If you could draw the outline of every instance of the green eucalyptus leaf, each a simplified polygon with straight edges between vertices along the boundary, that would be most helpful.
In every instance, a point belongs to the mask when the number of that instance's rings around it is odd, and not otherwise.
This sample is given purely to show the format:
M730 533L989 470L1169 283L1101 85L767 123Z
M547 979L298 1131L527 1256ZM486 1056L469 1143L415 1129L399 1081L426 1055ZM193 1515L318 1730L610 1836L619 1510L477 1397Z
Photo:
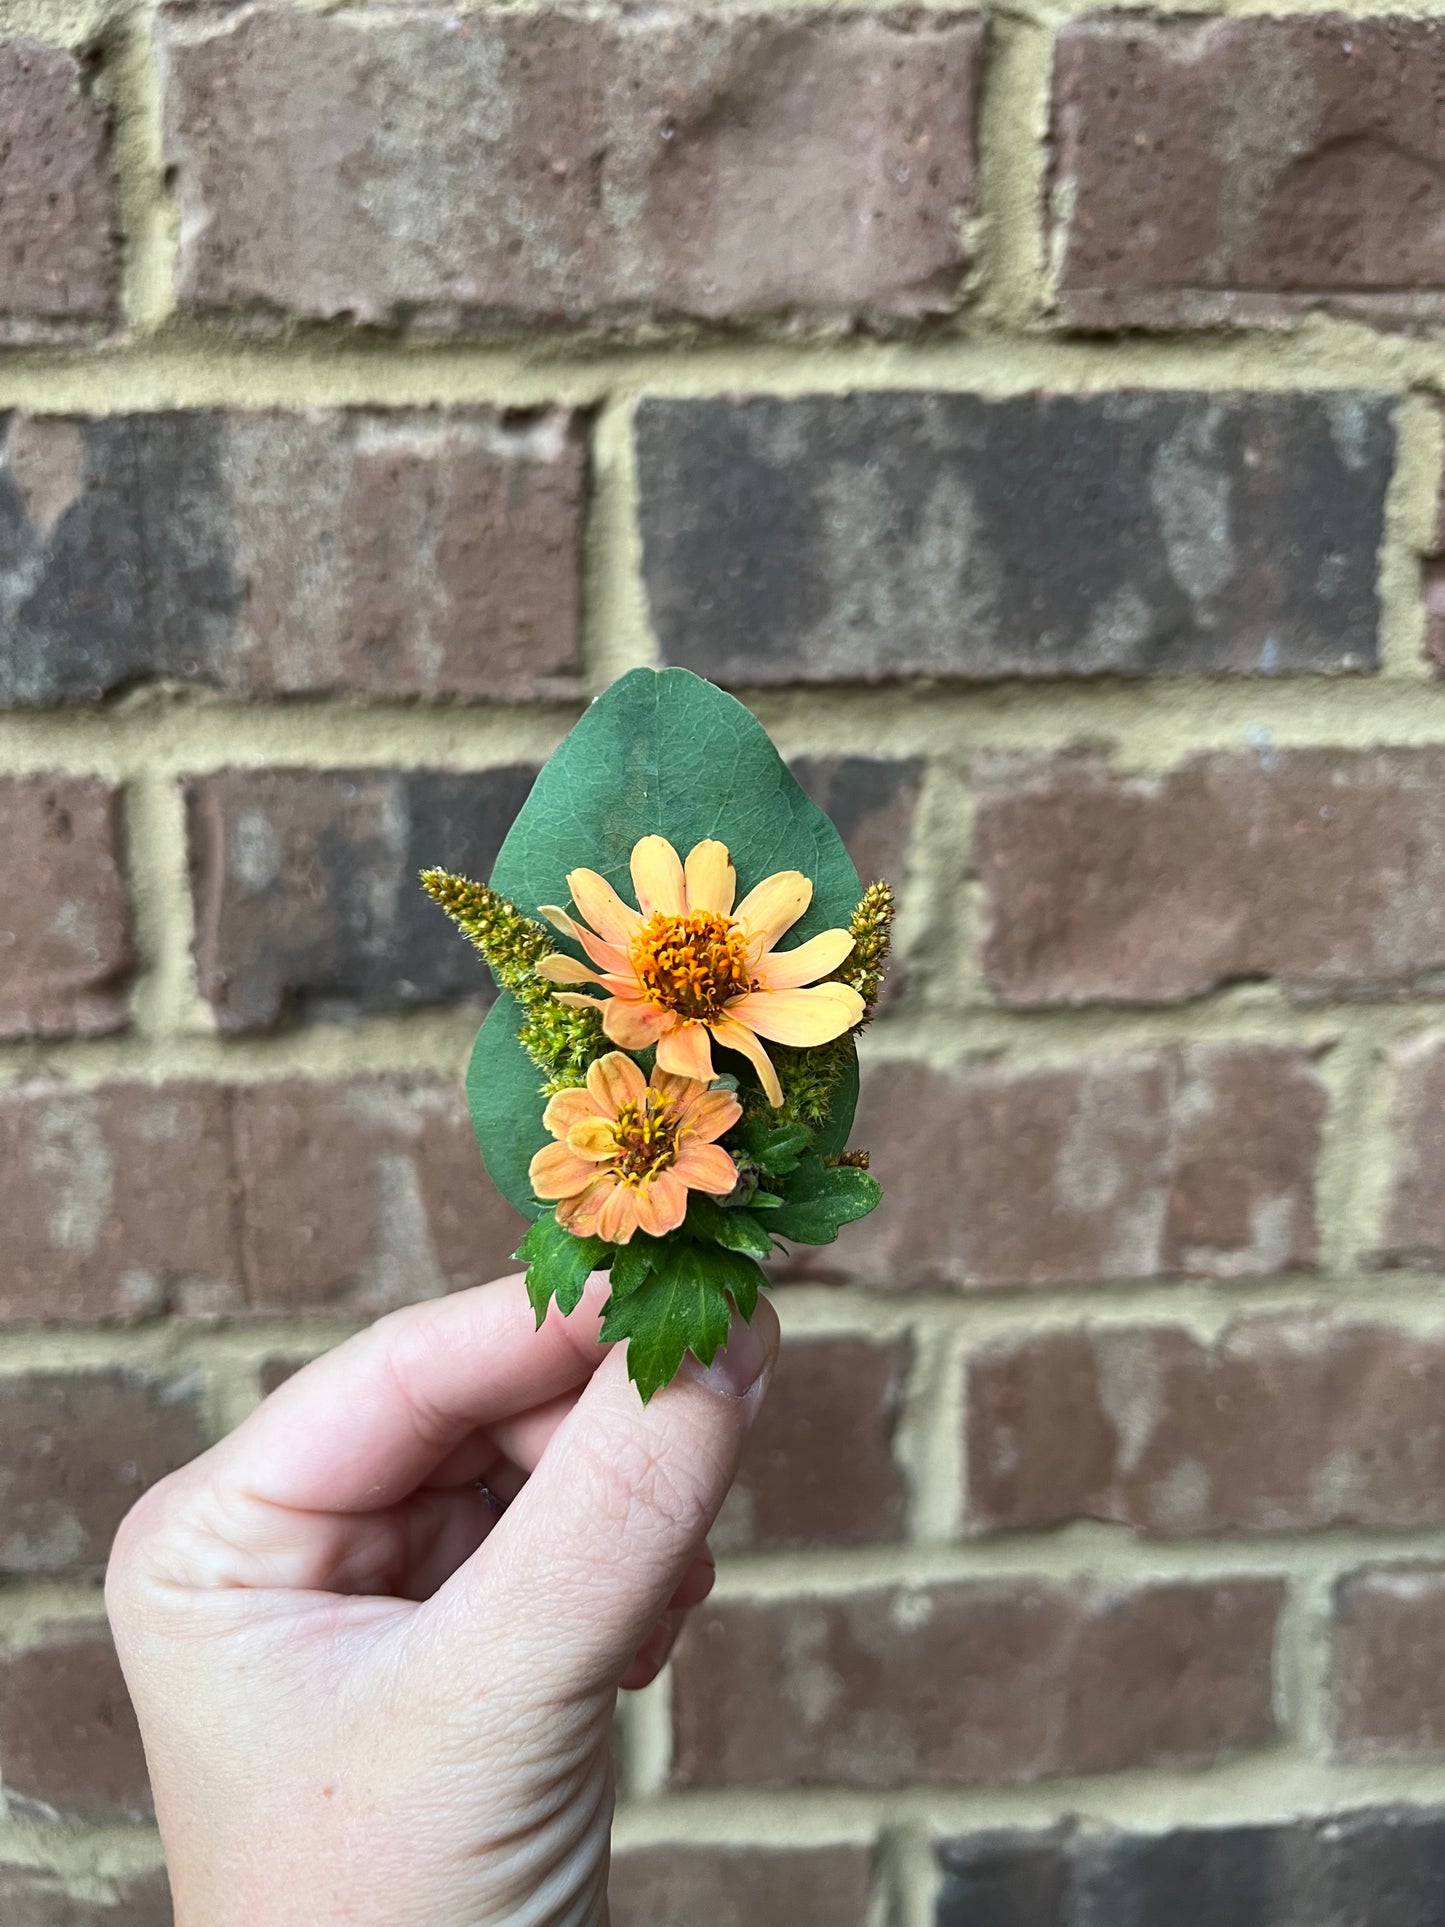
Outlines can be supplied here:
M834 1242L842 1226L869 1214L881 1199L881 1186L868 1172L849 1167L830 1167L815 1158L808 1158L788 1180L781 1207L769 1217L769 1227L777 1236L801 1243L818 1244Z
M605 1267L614 1249L598 1238L580 1238L558 1224L551 1214L537 1219L529 1228L513 1256L527 1264L526 1287L539 1329L544 1321L549 1303L554 1297L564 1316L570 1314L580 1301L589 1273Z
M516 1040L522 1012L513 997L503 990L481 1027L472 1050L467 1075L467 1094L473 1126L488 1174L499 1191L520 1212L531 1219L551 1209L537 1202L528 1172L533 1155L552 1139L541 1123L546 1103L541 1090L543 1074Z
M627 1370L644 1403L674 1376L689 1350L707 1365L726 1341L731 1315L729 1296L732 1255L690 1241L663 1244L660 1261L653 1266L644 1285L622 1297L613 1296L604 1309L601 1338L606 1341L628 1340Z
M772 1255L773 1241L745 1208L725 1208L713 1198L700 1192L690 1194L687 1215L682 1228L683 1235L732 1251L766 1257Z

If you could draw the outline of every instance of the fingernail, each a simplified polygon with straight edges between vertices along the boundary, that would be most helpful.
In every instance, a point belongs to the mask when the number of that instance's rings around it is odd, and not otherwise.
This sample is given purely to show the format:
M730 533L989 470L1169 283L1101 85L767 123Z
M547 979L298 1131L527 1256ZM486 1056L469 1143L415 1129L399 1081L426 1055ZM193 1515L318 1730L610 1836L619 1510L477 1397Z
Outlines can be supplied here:
M697 1381L711 1390L726 1396L739 1399L745 1396L759 1380L768 1362L769 1350L758 1330L738 1317L734 1317L727 1345L716 1353L711 1364L705 1367L690 1353L685 1364Z

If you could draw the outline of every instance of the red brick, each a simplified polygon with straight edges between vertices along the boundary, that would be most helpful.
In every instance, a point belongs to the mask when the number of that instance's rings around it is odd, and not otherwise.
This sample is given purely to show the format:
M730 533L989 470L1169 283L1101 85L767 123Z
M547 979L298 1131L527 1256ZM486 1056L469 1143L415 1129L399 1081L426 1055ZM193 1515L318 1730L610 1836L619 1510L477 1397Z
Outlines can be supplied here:
M1072 1328L998 1343L976 1352L969 1365L967 1439L969 1516L978 1528L1036 1529L1088 1518L1120 1522L1156 1538L1228 1532L1286 1533L1355 1527L1401 1530L1445 1525L1445 1341L1371 1324L1283 1316L1242 1319L1212 1345L1173 1327Z
M196 778L186 785L198 978L223 1031L265 1030L292 1016L327 1021L456 1001L490 1002L495 993L490 972L415 881L419 870L434 864L485 879L536 774L532 767L516 765L467 774L428 770L232 770Z
M44 1819L70 1819L99 1824L149 1819L153 1812L142 1743L107 1627L99 1623L56 1626L30 1647L0 1651L0 1783L12 1812Z
M6 134L0 153L0 335L19 340L117 321L120 313L119 213L107 109L91 87L84 65L73 53L22 37L0 39L0 123Z
M1390 1064L1392 1165L1384 1208L1379 1262L1388 1268L1445 1271L1445 1189L1439 1181L1445 1152L1445 1044L1423 1038L1397 1049Z
M1387 320L1439 319L1445 250L1438 218L1437 181L1445 156L1437 93L1445 42L1439 22L1401 18L1357 20L1338 13L1285 19L1181 19L1117 16L1067 22L1057 38L1053 116L1053 178L1060 303L1067 320L1086 328L1199 326L1210 322L1277 320L1316 306Z
M120 800L117 792L96 779L43 776L0 780L0 919L0 1038L84 1035L117 1031L128 1023L128 988L134 965L129 904L123 868Z
M1008 1581L709 1605L695 1612L673 1662L674 1777L680 1787L837 1785L855 1787L1002 1784L1147 1767L1194 1767L1275 1737L1271 1653L1285 1589L1269 1580L1154 1585L1112 1594L1086 1584Z
M243 1306L243 1284L233 1230L234 1197L228 1103L223 1089L196 1084L70 1086L53 1083L0 1087L0 1220L6 1225L6 1262L0 1269L0 1322L86 1323L151 1315L169 1310L230 1311Z
M879 1343L853 1338L790 1339L780 1358L775 1382L749 1438L738 1478L710 1537L715 1552L726 1554L816 1545L853 1545L901 1539L909 1489L893 1449L911 1351L907 1342Z
M207 1445L200 1409L200 1385L194 1377L166 1380L131 1371L71 1371L0 1377L0 1573L100 1574L105 1565L114 1533L129 1508L149 1486L199 1453Z
M635 1848L614 1857L609 1892L610 1927L756 1927L867 1927L871 1885L870 1855L865 1848L842 1845L817 1848L713 1847L669 1844L661 1847Z
M410 1301L478 1284L518 1268L510 1261L526 1225L499 1196L484 1173L460 1087L441 1080L377 1079L331 1084L292 1080L238 1087L235 1093L235 1159L242 1197L244 1264L250 1309L267 1313L319 1312L366 1317Z
M1445 1757L1445 1567L1397 1566L1361 1570L1342 1580L1335 1590L1331 1680L1332 1726L1336 1753L1349 1759Z
M76 1898L62 1877L42 1868L0 1864L0 1917L7 1927L172 1927L173 1913L164 1868L110 1881L110 1898Z
M881 1291L1065 1286L1134 1279L1255 1277L1313 1267L1317 1257L1316 1172L1326 1097L1310 1055L1295 1049L1239 1045L1137 1052L1041 1067L974 1065L951 1070L904 1062L878 1062L868 1070L852 1142L870 1148L885 1196L876 1213L847 1231L837 1245L791 1254L786 1275L860 1280Z
M1175 1003L1245 980L1272 979L1299 996L1431 994L1438 989L1445 946L1445 754L1436 748L1272 750L1266 743L1253 754L1202 754L1159 775L1124 777L1085 757L999 767L979 779L975 858L985 898L984 964L990 980L1010 1004Z
M180 300L192 312L281 313L438 329L489 323L618 322L657 314L720 319L798 311L908 317L953 309L967 264L962 225L974 204L974 120L983 34L977 14L864 13L704 16L682 10L590 17L566 11L452 17L420 5L375 21L261 5L221 19L173 13L165 38L166 145L181 204Z

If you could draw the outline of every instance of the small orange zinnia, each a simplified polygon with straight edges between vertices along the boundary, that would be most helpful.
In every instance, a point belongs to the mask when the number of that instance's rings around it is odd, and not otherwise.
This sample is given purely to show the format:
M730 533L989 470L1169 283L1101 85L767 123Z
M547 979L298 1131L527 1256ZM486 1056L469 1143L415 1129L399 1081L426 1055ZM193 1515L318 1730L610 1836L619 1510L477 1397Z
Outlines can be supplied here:
M784 953L774 947L811 904L813 885L800 871L783 871L766 878L734 908L736 877L726 846L712 839L697 843L684 862L661 835L649 835L634 845L630 868L640 908L633 910L597 872L579 868L566 879L585 926L557 906L543 906L543 914L582 947L596 969L560 953L544 958L537 968L559 984L599 983L611 994L604 999L576 992L557 993L560 1002L597 1007L608 1039L633 1052L656 1044L656 1063L666 1071L706 1082L714 1076L710 1040L749 1058L772 1106L783 1102L779 1080L761 1039L807 1048L828 1042L858 1024L865 1010L859 992L839 982L818 982L841 964L854 945L848 930L829 930Z
M590 1064L586 1085L557 1092L546 1106L543 1123L558 1142L544 1147L532 1158L529 1175L536 1196L547 1201L557 1200L556 1220L578 1236L595 1236L624 1245L638 1228L658 1237L680 1226L686 1214L689 1188L723 1196L735 1188L738 1174L732 1159L715 1141L739 1119L742 1107L734 1094L655 1068L648 1080L633 1059L614 1051Z

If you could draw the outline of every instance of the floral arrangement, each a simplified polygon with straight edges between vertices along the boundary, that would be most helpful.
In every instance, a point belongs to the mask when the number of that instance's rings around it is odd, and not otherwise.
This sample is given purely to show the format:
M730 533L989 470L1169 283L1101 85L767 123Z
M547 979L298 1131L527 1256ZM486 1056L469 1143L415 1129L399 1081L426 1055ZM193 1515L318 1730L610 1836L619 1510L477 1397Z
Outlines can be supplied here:
M432 869L421 883L490 965L501 993L478 1037L467 1081L473 1123L489 1174L531 1224L518 1250L539 1326L554 1298L565 1314L577 1305L589 1272L609 1271L602 1340L628 1339L628 1369L644 1401L673 1376L689 1349L706 1365L726 1339L732 1315L750 1318L766 1278L760 1265L783 1241L822 1244L874 1208L881 1194L864 1152L846 1150L857 1094L856 1035L872 1014L887 958L894 899L882 881L863 889L833 825L801 791L761 727L742 705L686 670L638 671L625 676L594 704L543 769L499 856L490 886Z

